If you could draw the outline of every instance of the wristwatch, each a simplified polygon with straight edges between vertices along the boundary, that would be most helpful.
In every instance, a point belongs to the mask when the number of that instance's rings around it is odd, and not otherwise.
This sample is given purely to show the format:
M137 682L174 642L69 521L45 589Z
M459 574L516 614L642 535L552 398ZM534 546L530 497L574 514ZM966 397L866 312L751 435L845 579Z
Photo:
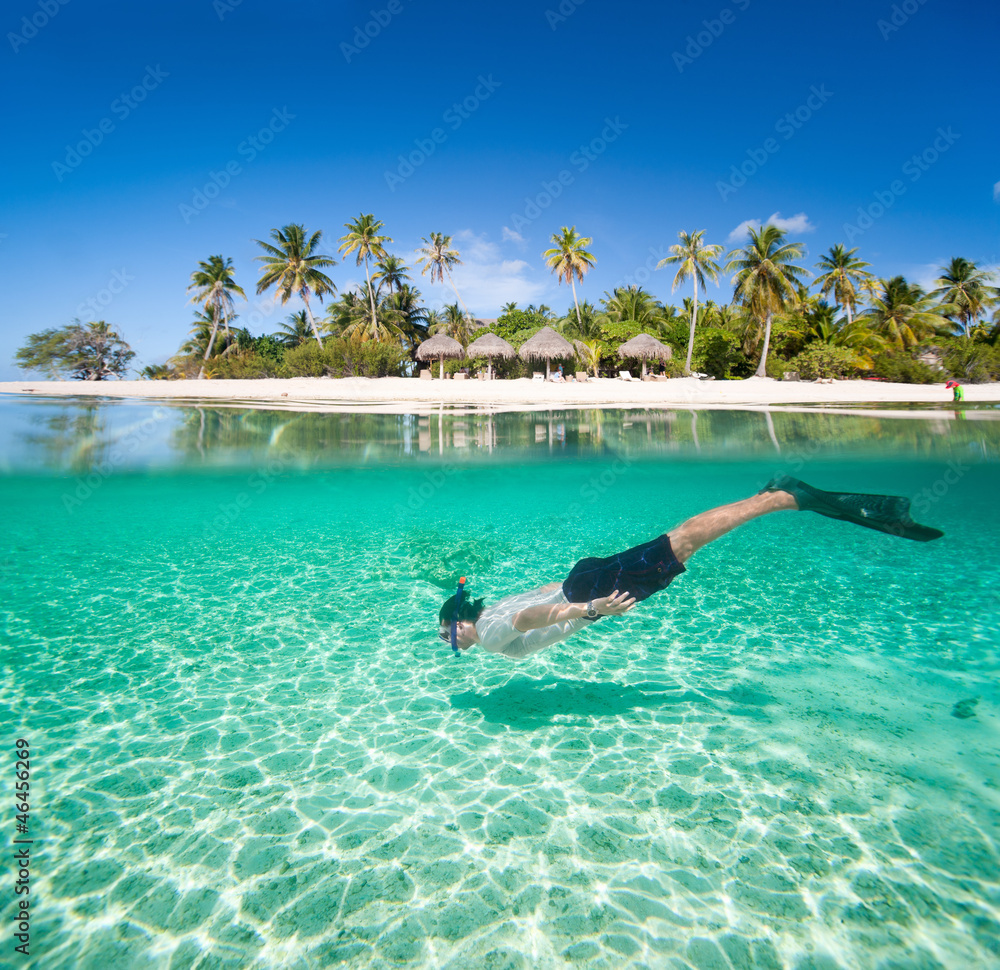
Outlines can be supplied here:
M587 606L586 614L586 618L593 620L597 619L601 615L594 607L592 601L588 601Z

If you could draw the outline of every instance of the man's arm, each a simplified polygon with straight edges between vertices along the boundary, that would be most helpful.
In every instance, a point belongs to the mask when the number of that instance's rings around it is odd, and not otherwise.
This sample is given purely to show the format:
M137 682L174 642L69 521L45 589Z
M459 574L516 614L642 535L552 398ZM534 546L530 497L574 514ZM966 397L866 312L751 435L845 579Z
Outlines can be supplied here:
M554 604L528 607L516 614L513 623L514 628L520 632L526 632L570 620L585 618L587 613L587 604ZM636 601L627 594L616 591L610 596L593 599L593 607L602 615L619 615L630 610Z

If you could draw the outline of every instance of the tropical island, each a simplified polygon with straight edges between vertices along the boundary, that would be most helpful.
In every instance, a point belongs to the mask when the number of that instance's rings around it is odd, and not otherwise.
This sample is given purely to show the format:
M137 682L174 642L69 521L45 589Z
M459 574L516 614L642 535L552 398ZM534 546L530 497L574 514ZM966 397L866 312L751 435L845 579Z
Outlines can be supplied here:
M595 303L578 298L576 288L596 262L591 239L566 226L555 233L542 257L561 283L568 283L574 300L562 316L548 306L506 304L496 319L475 318L466 307L451 272L462 260L448 234L433 232L424 238L413 267L389 250L393 241L373 214L361 214L346 224L337 253L365 270L365 283L339 293L326 271L338 262L323 245L323 232L295 223L271 230L269 240L254 240L262 250L256 292L284 305L293 300L302 304L271 333L255 333L240 323L240 302L249 302L244 286L234 277L232 260L220 254L199 261L186 288L196 309L190 335L166 363L144 365L137 374L144 382L420 376L421 360L438 363L425 377L529 378L540 373L569 381L645 374L648 362L659 379L694 377L731 381L753 377L808 381L864 379L903 384L986 383L1000 379L1000 294L994 274L959 256L942 267L930 293L902 276L879 279L855 249L836 244L810 269L800 264L806 249L775 225L748 226L744 245L730 250L704 240L704 231L678 232L679 240L656 268L668 270L672 290L691 288L678 304L664 302L640 285L618 286ZM30 335L15 357L18 366L52 380L125 381L136 357L121 329L105 321L76 322ZM417 267L431 285L448 286L456 299L440 311L427 308L413 276ZM701 298L709 281L716 283L731 274L732 298L726 305Z

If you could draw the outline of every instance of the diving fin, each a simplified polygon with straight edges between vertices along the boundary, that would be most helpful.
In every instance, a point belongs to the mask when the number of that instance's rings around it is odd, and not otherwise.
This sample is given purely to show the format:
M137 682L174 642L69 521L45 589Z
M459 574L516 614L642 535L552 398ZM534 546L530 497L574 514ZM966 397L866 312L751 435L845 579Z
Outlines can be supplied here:
M801 511L812 511L831 518L848 521L871 529L917 541L930 541L944 536L942 531L914 522L910 515L910 500L901 496L830 492L820 490L787 475L774 477L760 492L786 491L794 497Z

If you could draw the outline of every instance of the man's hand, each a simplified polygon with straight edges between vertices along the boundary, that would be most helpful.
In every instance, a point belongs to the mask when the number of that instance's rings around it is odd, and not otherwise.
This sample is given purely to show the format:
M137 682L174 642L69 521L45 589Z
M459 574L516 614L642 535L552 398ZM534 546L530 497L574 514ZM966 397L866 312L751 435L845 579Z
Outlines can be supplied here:
M593 607L602 615L620 615L632 609L636 602L634 597L630 597L628 592L620 592L616 590L609 596L592 600Z

